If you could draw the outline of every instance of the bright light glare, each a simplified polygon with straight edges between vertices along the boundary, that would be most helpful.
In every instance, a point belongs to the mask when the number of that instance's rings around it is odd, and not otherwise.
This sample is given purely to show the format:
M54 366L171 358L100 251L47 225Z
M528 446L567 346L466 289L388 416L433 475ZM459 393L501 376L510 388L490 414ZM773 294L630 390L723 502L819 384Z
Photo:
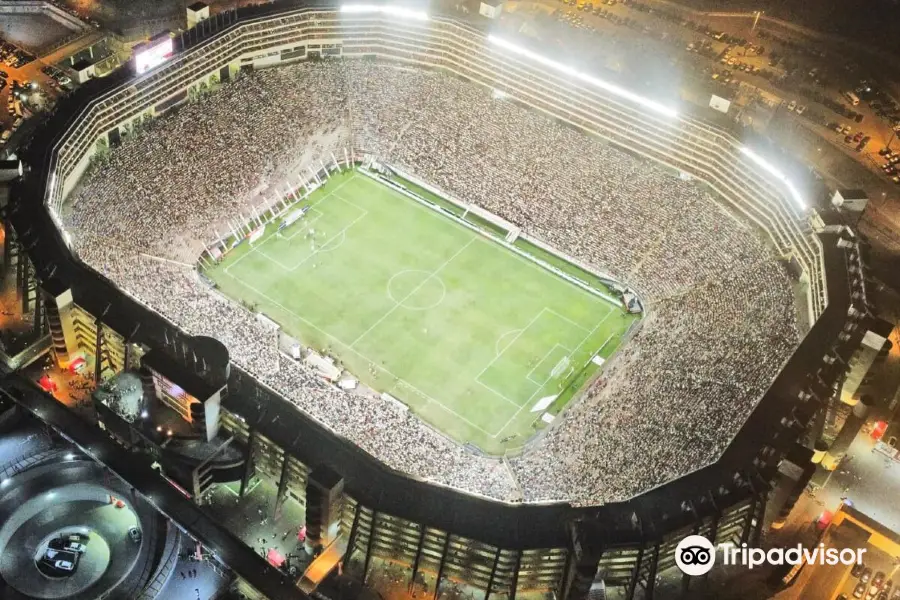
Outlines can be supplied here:
M67 453L65 456L66 460L73 460L74 458L74 454L72 453Z
M587 74L531 51L518 45L493 35L488 35L488 41L502 48L560 72L580 80L668 117L674 118L678 116L677 112L671 108L638 95L625 89Z
M424 21L429 21L429 16L423 11L419 11L397 6L389 6L357 4L341 5L340 11L346 13L355 13L359 14L372 13L378 13L390 16L415 20Z
M788 190L794 202L800 209L805 210L807 206L802 196L784 174L771 164L747 147L741 147L740 151L752 161L783 183Z

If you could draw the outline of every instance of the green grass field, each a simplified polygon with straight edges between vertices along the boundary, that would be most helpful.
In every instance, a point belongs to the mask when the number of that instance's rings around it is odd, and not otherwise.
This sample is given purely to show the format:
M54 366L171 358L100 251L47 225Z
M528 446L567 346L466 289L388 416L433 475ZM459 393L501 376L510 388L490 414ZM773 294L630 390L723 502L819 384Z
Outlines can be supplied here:
M470 443L493 455L519 447L533 434L543 411L531 410L543 399L551 404L547 410L556 415L598 367L589 360L595 353L608 359L634 318L607 300L569 282L505 247L502 243L458 223L442 213L356 171L337 174L305 201L312 206L306 216L277 235L274 223L253 247L244 242L206 273L228 295L275 319L287 333L340 359L345 367L364 383L403 401L420 417L460 443Z

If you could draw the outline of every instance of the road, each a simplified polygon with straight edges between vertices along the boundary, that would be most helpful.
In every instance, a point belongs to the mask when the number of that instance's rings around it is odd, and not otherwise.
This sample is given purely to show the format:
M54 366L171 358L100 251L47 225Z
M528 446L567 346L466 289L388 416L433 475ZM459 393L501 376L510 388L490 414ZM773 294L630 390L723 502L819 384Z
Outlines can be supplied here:
M31 383L16 376L10 376L0 391L41 420L62 433L88 455L107 467L161 513L180 525L186 532L262 593L272 600L294 600L307 597L296 589L290 580L218 523L206 515L191 501L163 480L151 467L152 457L127 453L101 430L82 421L65 407L51 397L37 391Z
M28 595L47 598L89 599L113 589L130 573L142 548L128 539L128 528L140 524L137 516L130 506L117 509L109 503L110 489L103 486L102 469L92 462L74 460L70 462L53 462L33 468L10 479L4 487L0 502L0 573L8 584ZM50 579L36 569L35 558L51 536L76 532L88 534L87 549L75 572L69 577L62 579Z

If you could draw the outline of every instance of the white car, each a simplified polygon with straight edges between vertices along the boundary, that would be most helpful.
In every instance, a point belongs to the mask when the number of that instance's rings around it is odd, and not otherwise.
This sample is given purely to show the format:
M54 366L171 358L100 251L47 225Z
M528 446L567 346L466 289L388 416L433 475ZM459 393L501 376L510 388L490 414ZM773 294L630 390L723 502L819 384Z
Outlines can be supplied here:
M797 102L793 100L792 100L787 107L789 111L794 111L797 106Z
M65 571L74 571L74 563L70 561L64 560L56 560L53 566L57 569Z
M86 548L84 544L77 542L73 541L69 541L65 544L64 549L71 552L75 552L80 554L85 552Z

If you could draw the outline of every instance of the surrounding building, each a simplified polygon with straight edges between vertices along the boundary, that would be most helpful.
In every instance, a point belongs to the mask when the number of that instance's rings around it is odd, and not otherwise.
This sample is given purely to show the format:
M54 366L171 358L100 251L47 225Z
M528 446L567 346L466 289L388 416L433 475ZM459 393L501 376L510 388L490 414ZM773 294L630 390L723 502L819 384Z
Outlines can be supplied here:
M731 133L692 119L680 121L677 128L642 106L594 90L588 94L548 67L504 53L471 24L433 15L426 19L398 17L387 10L341 12L321 3L283 3L249 7L206 19L203 26L174 37L174 55L140 77L125 69L80 90L61 105L21 158L28 169L12 188L12 204L4 222L9 258L3 266L21 271L15 282L38 332L48 329L52 360L61 368L84 363L93 380L141 383L140 408L122 409L100 395L109 431L129 446L155 447L165 460L162 468L201 505L205 486L213 479L241 481L241 495L253 473L264 473L278 483L278 499L293 498L306 505L311 550L340 545L347 571L365 581L377 559L401 565L411 585L427 572L435 599L447 580L461 580L481 590L484 596L551 592L566 600L584 598L596 580L622 589L632 599L639 588L652 598L658 573L673 568L675 544L687 534L700 534L716 542L755 543L759 540L769 492L780 463L788 455L810 458L797 449L847 384L847 371L855 353L866 347L879 353L862 248L853 231L824 210L813 218L797 209L792 189L751 156ZM537 505L494 502L396 473L229 364L227 350L209 338L192 338L85 266L71 252L57 224L63 204L95 154L114 146L136 121L166 114L211 80L228 81L238 71L334 55L350 59L367 57L444 70L490 87L703 182L768 235L780 255L788 259L802 285L810 327L793 356L718 461L624 502L579 509L566 504ZM181 420L186 436L201 439L203 454L167 453L169 435L152 436L152 426L165 428L158 414ZM148 435L141 416L146 409L152 425ZM220 457L222 467L216 476L208 469Z

